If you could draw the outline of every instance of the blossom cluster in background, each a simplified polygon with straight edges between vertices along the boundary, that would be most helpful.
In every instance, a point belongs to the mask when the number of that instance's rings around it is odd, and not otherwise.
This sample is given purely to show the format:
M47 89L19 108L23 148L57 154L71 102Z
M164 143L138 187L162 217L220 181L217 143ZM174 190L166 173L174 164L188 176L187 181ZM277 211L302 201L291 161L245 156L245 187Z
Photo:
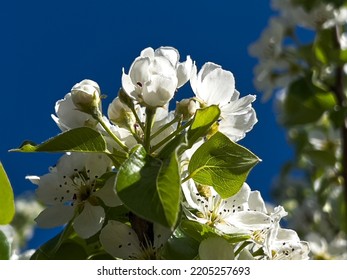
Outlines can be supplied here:
M254 83L257 89L263 93L263 98L268 99L274 94L278 121L287 131L288 139L294 148L295 154L294 158L283 166L275 184L273 193L275 200L284 205L289 213L288 225L296 229L300 236L310 241L313 259L346 259L347 233L347 145L347 128L346 111L347 99L346 88L347 84L346 75L347 64L346 53L347 1L335 1L271 0L272 6L276 13L269 21L268 25L257 41L249 47L250 54L259 60L254 70Z

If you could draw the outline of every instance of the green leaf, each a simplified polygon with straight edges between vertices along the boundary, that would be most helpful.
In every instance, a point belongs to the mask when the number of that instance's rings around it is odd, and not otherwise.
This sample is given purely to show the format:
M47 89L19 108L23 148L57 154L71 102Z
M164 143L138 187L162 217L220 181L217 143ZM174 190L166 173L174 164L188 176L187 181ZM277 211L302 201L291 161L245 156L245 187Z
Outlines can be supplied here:
M335 165L337 160L335 156L331 151L332 150L317 150L309 149L304 151L304 156L306 156L312 163L313 164L318 167L319 166L325 168L331 166L331 167Z
M218 106L217 105L213 105L199 110L197 110L192 123L188 131L188 146L189 148L201 137L205 137L208 132L213 124L217 121L220 115L220 110Z
M3 166L1 162L0 163L0 224L9 224L12 220L14 216L15 212L15 208L13 191L9 180Z
M115 167L116 168L118 169L124 161L128 158L128 154L122 151L114 149L112 153L107 153L107 154L112 161Z
M10 252L11 250L10 245L4 233L0 230L0 260L9 260L10 258Z
M178 228L177 228L169 239L164 246L160 253L163 258L167 260L190 260L195 258L198 254L199 242L192 238L187 236Z
M118 172L116 186L117 192L120 198L126 206L137 215L152 222L156 222L167 227L173 227L177 222L180 204L180 179L179 168L176 154L174 153L168 158L160 160L147 154L143 146L139 145L133 149L129 157L120 168Z
M335 29L321 29L317 34L313 47L313 51L316 57L316 59L325 65L336 62L339 60L340 52L339 48L336 46L335 42L336 32L335 34Z
M69 151L74 152L106 152L106 142L101 133L91 128L87 127L80 127L78 128L72 129L64 132L42 143L37 145L30 141L25 141L19 148L10 150L10 151L23 152L65 152Z
M181 229L184 234L192 238L200 243L202 241L210 237L218 237L219 235L213 228L205 224L201 224L201 223L189 220L182 220L179 228Z
M222 235L219 233L213 228L208 225L193 221L189 220L182 220L180 226L180 228L184 234L194 239L200 243L202 241L208 238L215 237L223 236L223 238L227 240L229 243L233 244L241 242L246 240L250 238L250 236L246 234L241 233L231 234L222 234Z
M162 148L158 154L157 158L166 158L172 156L170 155L176 151L178 151L177 153L180 155L187 147L187 143L186 134L184 133L178 135L170 141Z
M57 251L56 251L54 255L48 255L46 251L48 250L49 244L44 245L37 250L30 259L35 260L84 260L88 258L88 256L82 246L75 242L69 240L64 242L63 242Z
M335 104L335 100L333 94L329 92L326 92L312 84L311 81L305 78L300 78L291 84L288 90L287 95L284 101L283 109L281 113L280 121L286 126L289 126L305 124L316 122L322 115L326 111L333 109Z
M213 186L214 188L222 198L226 198L235 194L239 191L246 179L250 171L260 160L260 159L251 152L242 146L235 143L222 133L217 132L207 141L199 147L192 157L189 163L188 170L190 174L189 177L198 183L205 185Z
M78 242L73 239L66 239L62 242L62 236L66 234L62 232L57 235L38 248L31 258L33 260L84 260L88 258L88 254L86 253L85 246L83 246L81 242ZM77 237L76 240L80 240Z

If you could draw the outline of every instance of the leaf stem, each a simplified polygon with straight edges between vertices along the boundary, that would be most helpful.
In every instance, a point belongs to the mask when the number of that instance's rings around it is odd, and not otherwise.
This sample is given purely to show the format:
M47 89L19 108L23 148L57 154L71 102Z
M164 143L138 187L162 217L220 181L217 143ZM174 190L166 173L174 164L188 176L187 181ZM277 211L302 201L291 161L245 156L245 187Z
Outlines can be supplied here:
M138 115L134 106L131 106L130 108L136 119L137 124L138 124L144 133L145 129L145 128L143 123L140 119Z
M181 126L177 128L177 130L172 133L165 138L154 146L152 147L151 152L152 153L165 144L173 138L180 133L185 129L191 125L193 121L193 119L191 119Z
M59 249L62 244L67 238L69 236L70 236L72 228L72 222L74 219L76 215L75 215L73 219L70 220L63 230L59 237L58 241L53 248L49 253L49 258L53 257Z
M240 254L242 250L248 246L248 245L252 243L250 241L246 241L244 242L240 245L240 246L234 253L235 257Z
M146 121L144 133L144 146L145 150L149 153L151 147L150 145L151 135L151 131L154 121L156 110L156 108L148 107L146 107Z
M151 139L153 139L169 127L176 122L178 122L179 121L181 117L180 116L176 116L173 120L167 123L158 130L151 135Z
M100 123L100 124L114 141L126 152L128 152L128 147L114 134L106 124L102 117L101 113L98 111L97 113L92 116Z

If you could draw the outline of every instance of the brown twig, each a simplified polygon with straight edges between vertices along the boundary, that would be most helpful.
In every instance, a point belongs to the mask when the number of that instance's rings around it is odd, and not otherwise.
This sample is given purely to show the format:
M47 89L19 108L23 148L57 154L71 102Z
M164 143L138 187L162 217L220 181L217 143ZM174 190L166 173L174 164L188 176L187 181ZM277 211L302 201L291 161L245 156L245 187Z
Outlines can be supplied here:
M347 120L345 116L340 129L341 131L341 143L342 157L341 161L342 167L342 173L341 175L343 179L344 197L346 213L347 211ZM345 110L347 104L347 98L344 92L344 71L342 65L338 65L336 68L336 78L334 86L333 85L332 90L335 96L339 109L343 111L345 115ZM340 26L336 26L336 31L334 41L335 45L338 50L341 50L341 41L340 43L341 31Z

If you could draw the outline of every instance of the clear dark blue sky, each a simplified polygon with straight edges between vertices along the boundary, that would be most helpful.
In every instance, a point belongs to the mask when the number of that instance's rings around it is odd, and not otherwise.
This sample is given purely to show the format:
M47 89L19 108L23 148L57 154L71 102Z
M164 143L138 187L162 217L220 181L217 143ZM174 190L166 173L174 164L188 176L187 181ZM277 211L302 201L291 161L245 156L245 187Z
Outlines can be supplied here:
M85 78L93 79L99 83L102 91L108 95L104 107L114 98L120 85L121 72L122 66L128 70L131 63L141 50L147 47L173 46L179 50L182 58L189 54L200 68L207 61L214 62L233 72L236 79L236 85L241 95L252 94L259 95L255 105L259 122L241 143L262 158L263 162L254 168L249 177L248 182L252 189L260 190L266 199L270 200L269 189L283 162L292 156L290 150L286 144L284 133L276 124L272 102L261 103L261 95L252 87L253 70L256 60L248 55L247 49L250 43L257 39L265 26L272 12L268 0L232 1L228 0L200 1L187 1L183 0L169 1L116 1L112 0L38 1L14 0L0 3L1 53L1 108L0 113L2 124L0 140L0 158L8 173L16 195L29 191L34 191L35 186L23 178L27 175L41 175L47 172L48 166L54 164L60 155L7 153L10 148L18 147L25 140L32 140L39 143L57 134L59 130L50 116L54 111L55 102L66 94L74 84ZM36 246L51 236L51 231L39 231L38 237L30 244ZM185 87L186 93L190 95L189 87Z

